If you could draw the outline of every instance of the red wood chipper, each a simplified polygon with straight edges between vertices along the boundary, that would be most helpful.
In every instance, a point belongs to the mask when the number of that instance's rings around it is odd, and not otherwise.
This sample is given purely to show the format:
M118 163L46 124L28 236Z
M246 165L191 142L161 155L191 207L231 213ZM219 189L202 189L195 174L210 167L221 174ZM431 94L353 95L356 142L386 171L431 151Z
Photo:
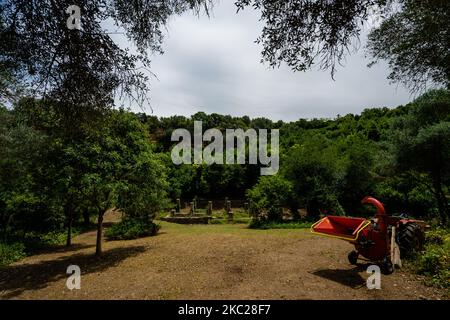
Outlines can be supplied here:
M394 270L394 264L401 266L400 255L405 256L421 249L424 239L425 222L417 220L407 219L401 216L390 216L386 214L383 204L373 197L365 197L362 201L363 204L371 204L375 206L377 211L374 218L370 219L355 217L333 216L326 216L312 225L311 232L316 234L338 238L349 242L354 245L356 250L349 253L348 259L351 264L356 264L360 255L380 265L382 272L386 274L391 274Z

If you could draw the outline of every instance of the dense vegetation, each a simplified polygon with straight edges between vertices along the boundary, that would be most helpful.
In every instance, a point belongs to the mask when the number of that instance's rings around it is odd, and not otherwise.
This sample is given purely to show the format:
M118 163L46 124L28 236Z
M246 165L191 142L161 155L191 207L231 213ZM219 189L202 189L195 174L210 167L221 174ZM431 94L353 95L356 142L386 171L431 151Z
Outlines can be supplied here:
M67 135L68 131L50 103L29 99L22 100L11 110L1 108L0 145L2 149L1 169L0 228L3 243L11 243L51 232L67 232L66 241L69 246L73 227L96 217L100 236L104 212L112 208L120 209L129 217L151 221L157 212L173 207L177 198L189 200L195 198L215 199L232 198L247 199L251 204L251 211L270 221L280 221L282 217L280 208L290 209L295 219L299 208L305 208L311 218L323 213L358 215L366 213L359 202L365 195L372 195L382 200L390 213L403 213L448 224L449 220L448 202L450 135L450 93L444 90L428 92L411 103L394 109L384 108L365 109L359 116L350 114L333 119L303 119L288 123L261 118L235 117L200 112L189 118L179 116L160 118L120 110L107 112L94 126L79 127L76 135ZM173 165L170 156L172 131L177 128L193 129L194 120L203 120L203 130L210 128L264 128L280 130L280 148L281 166L278 175L259 177L259 165Z
M370 194L381 199L386 205L389 212L405 212L417 217L436 218L444 222L448 222L448 205L447 200L449 177L449 126L450 96L446 90L428 92L411 103L394 109L384 108L365 109L360 115L350 114L333 119L303 119L288 123L261 118L235 117L198 112L190 118L178 116L160 119L142 114L137 116L146 124L158 151L166 158L166 165L169 169L169 197L191 199L197 196L208 199L247 196L256 210L265 209L273 219L277 219L280 205L291 209L306 208L310 215L317 215L321 212L331 212L339 214L354 214L363 210L359 202L364 196ZM170 160L170 135L175 128L187 128L192 131L194 120L203 120L203 129L216 128L223 130L227 128L267 128L280 130L280 172L275 176L260 177L258 165L189 165L173 166Z
M450 177L450 91L438 90L428 92L407 105L392 109L380 108L366 109L359 115L350 114L332 119L303 119L288 123L261 118L235 117L200 112L189 118L179 116L164 118L132 113L121 109L107 112L97 119L95 127L90 122L72 134L51 103L41 100L23 99L11 109L0 108L0 145L2 156L0 163L0 202L1 264L7 264L40 247L64 243L71 245L71 236L84 226L89 227L92 219L97 219L97 254L101 254L102 221L105 213L113 208L124 213L124 220L107 231L106 235L110 240L128 239L155 234L160 228L151 221L156 214L174 207L176 198L191 200L195 198L214 199L233 198L246 199L255 218L250 227L263 228L304 227L322 213L357 215L373 214L359 204L365 195L372 195L384 201L389 213L403 213L444 226L449 224L448 196ZM173 165L170 155L172 131L177 128L192 130L194 120L203 120L203 130L211 128L264 128L280 130L280 171L275 176L260 176L259 165ZM433 243L419 259L418 271L430 276L440 286L447 281L448 251L443 244ZM307 219L283 225L281 208L290 211L295 219L300 219L297 209L304 208L308 213ZM438 263L437 271L430 270L434 262Z
M80 218L88 226L91 217L96 217L98 231L97 254L101 254L102 218L108 209L119 208L131 217L138 217L150 221L165 203L167 186L164 166L158 155L153 152L145 126L133 114L121 110L109 112L96 120L96 126L88 123L74 131L59 117L52 104L25 98L19 102L12 111L1 107L0 116L0 143L2 156L0 164L1 183L0 188L0 230L3 243L12 243L42 234L66 230L66 244L70 245L73 226Z

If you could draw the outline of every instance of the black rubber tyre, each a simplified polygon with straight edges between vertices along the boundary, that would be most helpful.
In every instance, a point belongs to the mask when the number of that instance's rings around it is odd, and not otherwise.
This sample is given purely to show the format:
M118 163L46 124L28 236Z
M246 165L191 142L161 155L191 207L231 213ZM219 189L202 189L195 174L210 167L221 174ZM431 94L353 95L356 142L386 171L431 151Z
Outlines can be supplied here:
M357 251L351 251L348 255L348 260L350 264L355 265L357 264L357 261L359 254Z
M386 275L392 274L394 271L394 267L390 259L386 257L382 262L380 268L382 273Z
M401 227L398 233L398 243L400 248L400 252L402 257L407 257L412 255L416 252L418 252L422 250L425 240L425 235L423 231L419 225L415 223L407 223Z

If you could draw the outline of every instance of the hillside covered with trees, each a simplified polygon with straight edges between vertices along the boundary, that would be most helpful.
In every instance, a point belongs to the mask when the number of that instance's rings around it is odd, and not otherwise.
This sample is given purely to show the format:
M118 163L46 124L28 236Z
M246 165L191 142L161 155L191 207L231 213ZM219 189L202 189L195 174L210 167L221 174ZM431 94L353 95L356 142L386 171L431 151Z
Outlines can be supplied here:
M222 199L226 197L249 200L255 213L267 212L270 220L280 220L279 207L290 208L295 218L298 208L305 208L312 219L320 214L356 215L369 214L359 203L365 195L372 195L382 200L390 213L405 213L414 217L439 221L447 225L449 221L448 201L450 144L450 94L446 89L428 92L407 105L394 108L367 108L359 115L350 114L332 119L303 119L287 123L263 118L233 117L225 115L198 113L189 118L178 116L163 118L114 109L96 120L96 130L88 125L77 129L76 134L61 133L61 128L71 128L58 115L53 105L42 100L23 99L12 109L1 108L1 173L0 226L2 241L8 243L16 241L34 243L43 235L53 232L65 232L66 242L70 246L73 225L89 224L90 219L94 217L98 223L100 253L102 218L107 209L117 208L130 217L152 219L156 213L167 211L174 207L176 199ZM203 129L255 128L280 129L280 170L276 176L260 176L259 165L250 164L240 165L173 165L170 155L172 131L177 128L192 128L195 120L203 121Z

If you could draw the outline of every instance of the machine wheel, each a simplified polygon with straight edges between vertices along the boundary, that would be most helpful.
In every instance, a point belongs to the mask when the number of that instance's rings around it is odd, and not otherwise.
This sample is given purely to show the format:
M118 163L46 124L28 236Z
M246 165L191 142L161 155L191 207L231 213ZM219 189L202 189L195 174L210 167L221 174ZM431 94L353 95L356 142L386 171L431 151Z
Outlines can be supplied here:
M424 232L418 224L414 223L407 223L400 228L398 235L398 242L400 249L401 256L405 257L410 256L416 252L420 251L424 245L425 237Z
M348 255L348 260L350 264L355 265L357 264L357 261L359 254L357 251L351 251Z
M382 262L380 268L382 273L386 275L392 274L394 271L394 267L391 261L387 256Z

